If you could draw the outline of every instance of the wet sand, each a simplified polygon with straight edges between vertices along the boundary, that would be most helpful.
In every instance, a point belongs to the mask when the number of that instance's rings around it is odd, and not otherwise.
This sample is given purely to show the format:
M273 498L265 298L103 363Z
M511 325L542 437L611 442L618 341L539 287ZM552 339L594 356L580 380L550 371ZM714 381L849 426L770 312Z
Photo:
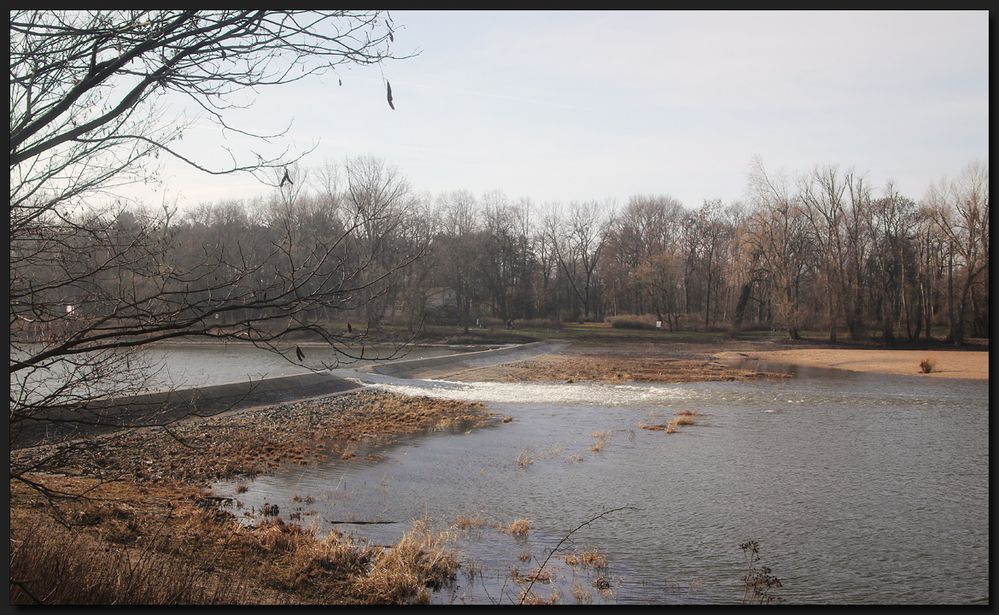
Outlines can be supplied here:
M804 366L830 368L861 372L907 375L915 375L928 378L949 378L989 380L988 351L845 349L811 348L768 351L726 352L717 353L716 357L721 361L745 359L751 359ZM925 359L933 360L934 366L930 373L922 373L920 363Z

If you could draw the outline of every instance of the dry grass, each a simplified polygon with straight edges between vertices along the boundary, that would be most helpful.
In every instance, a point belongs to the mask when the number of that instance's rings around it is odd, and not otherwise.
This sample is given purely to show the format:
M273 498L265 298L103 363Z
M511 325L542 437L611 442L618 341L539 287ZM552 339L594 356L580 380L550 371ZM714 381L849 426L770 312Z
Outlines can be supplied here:
M61 511L66 518L80 522L68 531L51 520L47 503L36 493L19 484L12 485L11 526L13 580L30 579L23 589L17 589L16 600L28 603L31 595L45 597L46 603L71 604L161 603L216 604L400 603L428 601L430 591L453 582L458 568L457 554L449 550L450 535L430 532L422 520L394 546L386 548L368 546L336 531L320 537L312 530L270 516L255 527L245 527L218 509L216 500L206 499L200 488L188 485L139 485L124 483L99 483L93 479L49 477L45 480L51 488L80 491L90 489L91 498L69 501ZM32 531L38 520L47 520L44 532Z
M583 567L590 567L599 570L607 569L608 561L604 555L595 550L587 550L580 554L580 562Z
M431 532L427 519L416 520L413 526L394 547L382 551L375 559L368 574L355 578L354 587L357 592L366 597L366 602L374 604L404 604L409 603L426 604L430 602L431 590L450 585L455 579L459 566L457 554L449 548L454 538L447 532Z
M936 366L935 360L931 358L925 358L919 363L921 373L929 373L933 372Z
M572 568L576 568L578 566L582 568L592 568L596 570L603 570L607 568L608 562L605 556L599 552L591 549L578 553L567 553L563 555L563 561Z
M111 544L82 532L70 531L58 525L39 523L16 533L19 538L11 538L10 568L10 604L62 604L85 605L134 604L163 605L202 604L208 605L249 603L254 601L238 575L219 573L207 566L202 569L181 565L174 559L157 553L151 543L140 549ZM285 602L279 595L271 594L271 603Z
M518 468L523 469L527 468L533 462L534 450L529 448L521 452L518 457L517 462Z
M502 528L504 532L508 533L514 536L522 537L526 536L532 528L532 525L530 521L525 519L514 519L509 525L504 528Z
M698 411L688 410L681 410L676 412L674 418L670 419L666 423L646 424L640 426L642 430L663 431L668 434L675 433L678 426L694 425L696 422L694 417L698 416Z
M571 587L572 594L574 599L577 604L592 604L592 593L576 580L574 580Z
M595 354L573 352L568 354L550 354L508 364L468 369L448 374L448 378L454 380L511 382L653 382L674 383L708 381L737 381L788 378L787 374L761 372L725 366L712 360L670 358L649 355L639 356L630 356L624 353L607 352Z
M457 515L453 524L455 528L464 530L471 529L481 529L487 526L487 521L478 513L475 515L470 517L462 514Z
M694 417L698 414L696 411L682 410L678 412L673 420L676 426L695 425L695 421Z
M526 587L518 596L518 602L527 605L557 605L561 597L561 593L557 590L552 591L547 599L543 598L533 591L534 590L528 591Z
M611 432L607 431L597 431L592 434L594 441L590 451L597 452L601 452L611 437Z

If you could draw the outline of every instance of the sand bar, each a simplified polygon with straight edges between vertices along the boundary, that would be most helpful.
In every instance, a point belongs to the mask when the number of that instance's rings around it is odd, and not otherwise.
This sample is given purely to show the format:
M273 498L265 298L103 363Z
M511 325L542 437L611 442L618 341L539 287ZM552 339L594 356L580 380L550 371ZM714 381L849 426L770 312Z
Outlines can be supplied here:
M928 378L954 378L988 380L988 351L845 349L826 349L795 349L771 351L723 352L716 355L719 360L747 358L806 366L833 368L853 371L909 375L917 375ZM927 374L921 373L920 364L925 358L934 362L933 371Z

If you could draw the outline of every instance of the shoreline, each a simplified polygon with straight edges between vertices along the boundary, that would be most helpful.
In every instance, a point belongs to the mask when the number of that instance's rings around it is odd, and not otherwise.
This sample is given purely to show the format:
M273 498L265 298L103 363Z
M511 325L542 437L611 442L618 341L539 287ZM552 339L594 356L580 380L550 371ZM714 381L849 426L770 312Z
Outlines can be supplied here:
M221 500L209 488L214 480L242 480L269 473L286 464L349 463L355 458L379 459L366 451L370 446L390 443L427 431L480 429L502 420L480 403L407 396L367 390L352 390L318 398L240 409L208 417L177 422L168 429L147 428L126 430L60 445L47 445L11 451L11 467L27 471L10 485L11 540L18 554L12 575L41 584L12 597L12 604L32 603L32 596L59 592L55 603L78 603L95 595L150 603L211 604L388 604L430 601L428 589L449 582L458 570L458 554L451 549L447 533L433 532L418 520L396 545L376 546L337 530L323 534L263 510L250 527L219 507ZM75 575L54 578L44 573L55 566L75 570ZM130 594L121 596L118 578L130 579ZM78 545L71 556L66 555L65 544Z
M756 360L807 367L814 367L856 372L915 376L937 379L961 379L985 381L989 380L988 351L948 350L936 350L850 349L817 347L808 348L773 350L752 350L744 352L723 351L715 354L718 360L727 361ZM925 359L933 360L934 366L930 373L922 373L919 363Z

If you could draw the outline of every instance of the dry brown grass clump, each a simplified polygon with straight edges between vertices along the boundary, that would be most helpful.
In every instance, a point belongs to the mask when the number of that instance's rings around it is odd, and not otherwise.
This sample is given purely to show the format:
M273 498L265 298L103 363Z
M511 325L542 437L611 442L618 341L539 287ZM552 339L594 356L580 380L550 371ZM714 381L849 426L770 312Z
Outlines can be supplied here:
M584 587L578 581L574 580L571 587L573 597L577 604L592 604L592 593Z
M931 373L936 368L936 363L934 359L930 358L924 358L920 363L920 367L921 373Z
M698 415L698 411L688 410L681 410L676 413L673 419L669 419L666 423L641 425L641 429L656 431L663 431L668 434L673 434L678 426L692 425L696 423L694 417Z
M487 526L487 521L479 514L477 513L472 517L461 514L457 515L454 522L454 527L464 530L467 529L481 529Z
M696 411L686 410L677 411L675 418L673 419L676 426L693 425L695 421L694 417L698 414Z
M594 442L590 449L594 452L601 452L611 437L611 432L607 431L597 431L592 434Z
M532 528L532 525L530 521L525 519L515 519L507 526L502 530L514 536L526 536Z
M533 461L533 457L534 453L533 449L528 448L521 452L518 457L517 462L518 468L523 469L527 468Z
M10 604L62 604L85 605L134 604L165 605L198 604L210 605L246 603L248 597L239 575L219 573L210 568L205 570L181 565L174 559L155 552L152 543L141 549L112 545L79 531L71 531L54 524L37 524L11 538L10 567ZM275 603L279 597L270 596Z
M592 568L598 570L607 569L608 563L606 556L595 550L591 549L578 553L567 553L563 555L563 561L572 568L579 566L583 568Z
M368 574L355 578L354 590L366 597L366 602L376 604L430 603L431 590L450 585L454 581L460 564L456 553L448 547L454 538L446 532L431 532L427 519L416 520L413 526L396 545L380 552L375 559Z
M546 600L532 590L530 592L526 587L518 597L518 602L527 605L557 605L561 597L561 593L557 590L552 591Z
M608 562L606 556L595 550L587 550L580 554L580 562L583 567L589 567L600 570L608 567Z

